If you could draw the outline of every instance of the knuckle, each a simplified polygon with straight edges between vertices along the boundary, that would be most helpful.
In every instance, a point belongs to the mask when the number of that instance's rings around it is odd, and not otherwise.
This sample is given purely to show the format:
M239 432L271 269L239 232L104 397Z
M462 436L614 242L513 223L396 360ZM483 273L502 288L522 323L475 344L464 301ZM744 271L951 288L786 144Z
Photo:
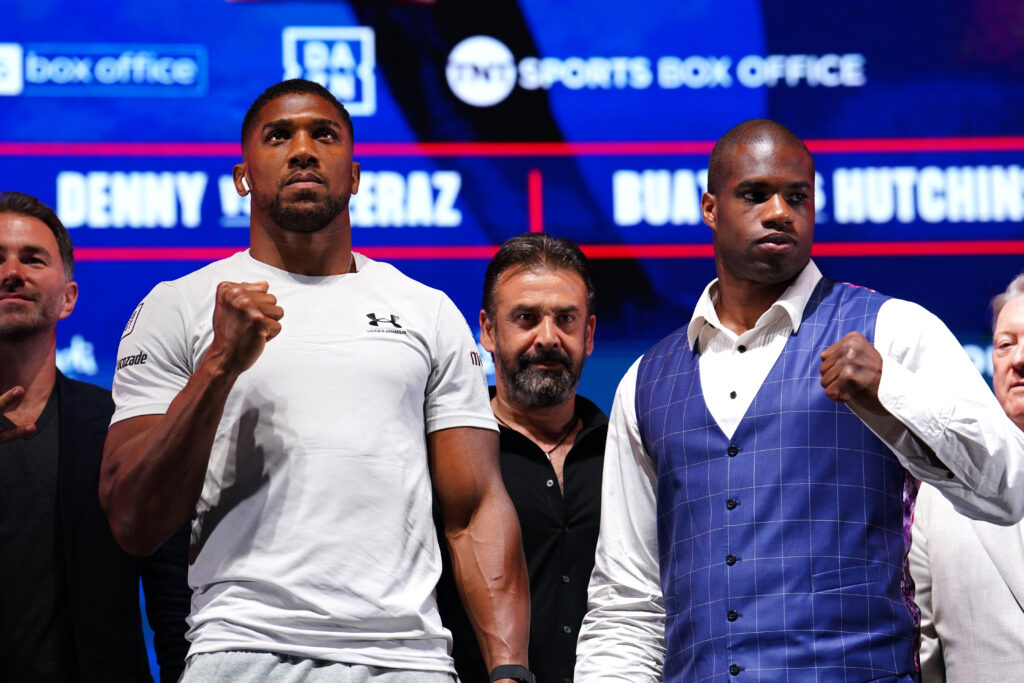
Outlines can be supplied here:
M237 284L231 283L223 283L218 286L218 299L226 304L236 305L243 294L243 292Z

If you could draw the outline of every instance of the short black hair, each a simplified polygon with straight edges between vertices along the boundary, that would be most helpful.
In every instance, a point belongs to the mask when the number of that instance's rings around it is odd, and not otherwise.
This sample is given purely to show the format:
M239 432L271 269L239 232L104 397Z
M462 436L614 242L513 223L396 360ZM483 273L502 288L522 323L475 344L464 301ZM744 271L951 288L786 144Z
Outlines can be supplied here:
M787 127L771 119L759 118L745 121L735 126L728 131L716 142L711 153L708 165L707 192L716 196L729 171L728 167L729 155L737 146L765 140L770 140L788 146L800 147L805 151L811 163L812 174L814 170L814 159L804 142Z
M46 224L55 237L63 267L66 281L71 282L74 276L74 268L73 245L67 230L54 211L34 196L15 191L0 192L0 214L5 213L19 215L36 219Z
M596 298L588 259L579 247L572 241L566 238L554 238L546 233L523 233L505 241L487 266L483 288L482 307L488 317L493 320L495 316L495 299L498 280L503 273L512 268L518 266L534 269L566 269L577 273L584 283L588 316L593 314Z
M251 105L244 117L241 129L241 141L243 145L263 108L270 102L280 97L295 94L309 94L320 97L332 104L338 112L349 134L350 139L354 141L351 116L342 103L327 89L318 83L303 79L289 79L271 86L262 92Z

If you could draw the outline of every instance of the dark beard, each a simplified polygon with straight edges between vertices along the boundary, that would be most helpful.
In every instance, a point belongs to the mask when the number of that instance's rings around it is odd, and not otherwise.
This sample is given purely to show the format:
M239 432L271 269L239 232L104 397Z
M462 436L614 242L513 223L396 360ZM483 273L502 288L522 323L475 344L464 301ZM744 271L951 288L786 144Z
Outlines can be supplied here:
M303 233L311 233L320 231L328 225L346 209L347 203L339 198L329 196L318 202L305 202L299 205L282 206L279 195L269 204L269 214L274 223L283 230L290 232Z
M563 404L573 396L582 368L582 360L578 368L573 368L571 358L565 353L553 349L536 353L523 353L517 359L507 362L499 356L499 370L506 382L510 400L517 404L540 408L551 407ZM563 367L555 370L546 370L529 367L531 363L548 362L559 362Z

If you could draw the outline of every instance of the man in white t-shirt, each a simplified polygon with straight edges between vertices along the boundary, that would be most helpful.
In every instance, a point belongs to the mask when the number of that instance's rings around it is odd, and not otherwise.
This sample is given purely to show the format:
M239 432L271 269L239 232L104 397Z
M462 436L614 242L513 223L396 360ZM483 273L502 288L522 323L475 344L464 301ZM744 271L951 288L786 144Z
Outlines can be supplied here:
M233 168L237 191L252 195L251 248L177 280L159 284L135 310L122 337L113 389L117 405L105 450L100 496L119 544L134 555L147 555L180 524L193 519L190 582L194 590L189 636L192 643L184 681L266 680L437 682L453 680L449 633L440 624L433 591L440 571L439 547L431 516L432 487L442 509L459 585L495 681L532 680L527 666L528 594L518 526L497 466L497 433L478 356L466 323L445 294L414 282L390 266L352 252L348 202L359 186L359 164L352 162L352 126L345 108L325 89L310 81L290 80L271 87L253 103L242 125L243 162Z

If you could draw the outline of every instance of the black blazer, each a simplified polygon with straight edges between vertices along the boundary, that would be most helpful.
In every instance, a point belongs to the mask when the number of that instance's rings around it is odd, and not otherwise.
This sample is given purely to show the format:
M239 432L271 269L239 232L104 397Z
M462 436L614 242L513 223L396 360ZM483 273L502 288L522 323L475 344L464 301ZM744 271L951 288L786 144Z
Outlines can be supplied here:
M141 576L145 593L146 611L155 635L154 642L163 681L175 681L182 672L188 644L184 636L191 595L187 582L188 529L184 526L153 555L141 560L130 556L116 544L98 500L98 487L103 445L114 406L109 390L69 379L58 372L59 406L59 441L58 506L63 532L63 547L70 615L82 682L151 681L140 613L139 580Z

